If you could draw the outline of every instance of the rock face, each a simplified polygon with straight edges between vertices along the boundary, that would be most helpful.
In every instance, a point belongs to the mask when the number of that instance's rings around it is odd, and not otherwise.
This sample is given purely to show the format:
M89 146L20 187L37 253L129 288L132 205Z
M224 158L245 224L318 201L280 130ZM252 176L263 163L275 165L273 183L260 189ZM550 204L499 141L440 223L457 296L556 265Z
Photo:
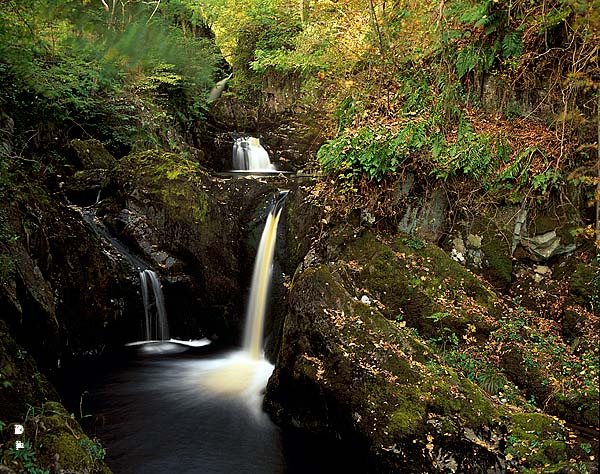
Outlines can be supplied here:
M341 438L349 444L361 447L374 464L371 472L479 472L488 468L493 472L503 472L506 463L496 447L500 437L488 429L496 413L491 405L473 384L440 367L427 347L413 339L407 330L398 330L375 309L353 299L325 266L308 269L295 280L290 302L291 310L285 324L283 347L267 392L267 407L279 423Z
M0 302L3 317L18 341L46 367L57 367L58 359L99 351L110 341L120 343L122 337L115 324L126 310L133 291L130 270L118 258L106 252L97 236L85 226L77 211L50 197L43 189L25 185L10 201L0 205L0 215L3 220L3 237L0 241L0 252L3 262Z
M277 192L277 188L260 181L243 179L226 180L214 177L198 165L176 155L154 151L149 151L130 155L122 159L111 175L113 197L102 204L105 219L119 236L134 248L161 274L174 283L173 289L180 295L194 295L192 301L170 312L169 305L177 304L176 298L169 298L170 284L164 287L167 311L180 321L173 320L174 335L191 337L197 334L182 334L195 323L195 330L210 336L214 332L219 335L237 338L237 331L226 331L242 324L245 289L249 283L256 244L260 234L253 229L260 230L267 208Z
M553 415L569 416L552 393L543 398L544 381L541 373L523 361L528 346L516 341L529 340L527 334L506 337L507 323L511 328L520 313L437 247L402 236L383 238L368 234L331 234L322 251L311 249L293 279L276 368L266 390L265 406L278 424L343 441L367 472L447 473L504 472L524 467L565 466L569 458L582 455L578 448L561 441L575 435L556 419L539 411L508 405L503 392L513 383L522 387L523 396L537 392ZM580 390L578 407L589 416L585 424L598 417L593 399ZM505 367L499 371L496 360Z
M21 472L53 472L87 474L98 474L110 472L103 460L104 451L101 445L86 436L77 422L60 404L58 395L43 375L39 371L31 356L10 337L4 323L0 321L0 389L0 420L3 428L0 432L0 444L8 448L0 451L0 473L5 465ZM24 447L20 452L14 449L17 442L22 442ZM16 425L22 425L23 431L15 429Z

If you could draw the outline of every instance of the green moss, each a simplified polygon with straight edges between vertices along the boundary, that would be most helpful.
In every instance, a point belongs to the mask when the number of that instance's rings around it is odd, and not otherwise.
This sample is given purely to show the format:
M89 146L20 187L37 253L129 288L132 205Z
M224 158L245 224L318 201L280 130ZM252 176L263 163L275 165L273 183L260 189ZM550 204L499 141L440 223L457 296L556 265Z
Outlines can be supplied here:
M208 196L202 185L202 178L208 175L199 165L176 154L154 150L146 151L132 154L122 160L120 164L123 173L130 173L133 169L133 177L140 187L157 196L174 219L180 221L205 222L208 209Z
M490 423L498 414L489 400L485 398L480 388L469 380L461 376L453 369L439 364L432 359L427 365L431 372L430 376L426 378L426 382L423 391L429 394L428 410L437 414L459 420L464 426L475 427Z
M494 286L503 290L507 290L511 283L512 277L513 264L507 242L501 232L494 234L487 232L482 240L482 249L487 267L486 271L484 272L488 279Z
M396 401L395 410L389 418L388 426L391 431L400 436L405 436L414 433L423 422L425 418L425 404L420 399L421 393L416 390L403 393L398 390Z
M41 465L54 465L56 456L62 469L68 472L108 473L109 471L103 461L104 455L104 450L98 443L91 440L84 434L78 424L66 411L59 402L48 402L43 405L41 416L33 418L32 422L36 424L35 428L38 434L36 445Z
M539 234L543 234L548 232L555 231L561 224L555 219L547 215L539 214L535 218L531 223L529 231L531 235Z
M532 467L556 464L568 459L567 446L564 440L566 436L564 428L554 419L541 413L514 413L509 416L509 435L507 439L507 453L521 460L525 459L524 466Z
M398 315L402 316L409 326L414 327L426 338L443 336L445 325L460 338L464 334L469 324L475 325L479 333L488 333L490 329L483 322L481 309L492 315L498 312L495 306L496 296L470 272L447 256L445 252L434 245L426 243L417 249L412 248L404 243L404 238L398 237L388 242L381 242L374 236L368 233L356 239L348 238L349 242L342 254L342 259L351 262L360 262L361 268L357 272L356 265L349 264L349 271L358 288L365 288L384 305L382 312L389 319L395 319ZM452 316L442 325L437 323L430 318L432 314L446 312L448 302L452 302L454 309ZM471 309L473 304L472 299L480 306L475 312ZM360 298L362 289L354 292L356 297Z
M95 168L109 169L115 164L116 160L104 147L100 141L94 139L84 140L75 139L71 141L71 146L76 152L84 168L88 169Z
M569 293L577 303L585 307L591 302L594 290L594 280L597 276L599 271L598 265L579 263L569 277Z

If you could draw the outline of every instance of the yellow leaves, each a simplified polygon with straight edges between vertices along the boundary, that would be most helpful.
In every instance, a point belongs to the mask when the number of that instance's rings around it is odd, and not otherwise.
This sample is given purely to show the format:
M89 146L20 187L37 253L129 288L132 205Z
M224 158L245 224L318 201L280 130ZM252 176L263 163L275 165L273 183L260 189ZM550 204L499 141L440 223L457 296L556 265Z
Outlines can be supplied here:
M427 437L426 436L428 442L427 442L426 446L427 450L432 451L434 447L433 442L434 437L428 434Z

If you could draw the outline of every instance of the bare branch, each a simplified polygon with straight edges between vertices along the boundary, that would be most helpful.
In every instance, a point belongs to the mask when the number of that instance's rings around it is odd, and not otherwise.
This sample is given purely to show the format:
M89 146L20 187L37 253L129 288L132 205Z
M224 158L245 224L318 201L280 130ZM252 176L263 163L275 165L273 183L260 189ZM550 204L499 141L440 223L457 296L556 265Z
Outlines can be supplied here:
M159 7L161 2L161 0L158 0L156 4L156 6L154 10L149 18L146 23L147 24L149 23L155 14Z

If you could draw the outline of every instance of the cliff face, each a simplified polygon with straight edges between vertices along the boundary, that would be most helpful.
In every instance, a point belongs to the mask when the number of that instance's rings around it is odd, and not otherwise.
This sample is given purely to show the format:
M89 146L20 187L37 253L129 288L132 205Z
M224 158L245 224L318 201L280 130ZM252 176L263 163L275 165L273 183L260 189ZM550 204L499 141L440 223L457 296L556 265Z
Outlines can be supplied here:
M100 210L104 220L122 240L126 242L164 277L164 288L168 311L175 335L190 337L199 333L237 341L237 329L242 324L244 300L256 249L266 211L277 191L276 187L261 181L252 179L226 180L212 176L203 168L177 155L155 151L149 151L130 155L122 159L112 173L107 191L111 196L102 203Z
M114 332L115 326L130 305L134 284L131 271L117 256L106 251L103 243L84 223L78 212L40 187L25 185L13 195L11 202L4 201L0 208L6 237L1 244L3 259L3 282L0 298L3 309L3 317L16 337L45 368L58 366L58 359L101 351L108 341L118 343L122 339Z
M365 230L354 233L334 227L307 255L294 276L289 295L289 309L285 319L279 357L266 394L266 407L278 424L339 439L374 464L373 472L505 472L512 469L552 467L561 470L574 459L589 462L588 468L595 472L593 460L583 451L598 444L585 426L593 426L597 417L597 391L590 390L585 381L567 391L549 390L549 380L560 371L550 353L571 353L568 336L556 337L557 323L538 317L515 303L455 261L438 247L407 236L377 236ZM567 429L563 419L582 426L582 431ZM593 354L593 347L579 348L582 359ZM563 442L570 437L579 440L574 444ZM589 323L598 320L588 312Z

